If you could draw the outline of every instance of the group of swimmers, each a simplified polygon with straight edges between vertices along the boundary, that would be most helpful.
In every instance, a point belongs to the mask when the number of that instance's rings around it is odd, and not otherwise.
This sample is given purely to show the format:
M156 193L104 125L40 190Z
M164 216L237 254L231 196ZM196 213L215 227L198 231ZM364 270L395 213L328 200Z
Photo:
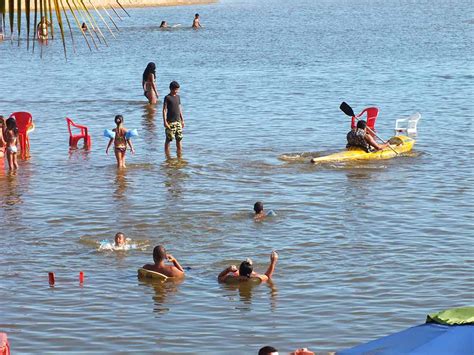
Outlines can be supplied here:
M193 29L197 29L202 28L202 25L200 23L200 16L197 12L194 17L192 27ZM161 28L165 28L165 29L170 27L167 21L162 21L159 27ZM172 26L174 27L181 26L179 25L180 24Z

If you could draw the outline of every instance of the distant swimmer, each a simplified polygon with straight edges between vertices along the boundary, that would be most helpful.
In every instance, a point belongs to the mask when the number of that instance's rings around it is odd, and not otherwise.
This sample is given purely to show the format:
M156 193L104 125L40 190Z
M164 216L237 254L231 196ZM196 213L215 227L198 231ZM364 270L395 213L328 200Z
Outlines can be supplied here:
M167 22L166 21L162 21L159 27L160 28L167 28L169 27Z
M261 221L266 218L264 217L271 216L276 216L276 213L272 210L266 212L265 213L263 204L261 201L257 201L254 205L254 210L255 214L254 217L255 221Z
M4 137L6 144L6 153L8 164L10 170L14 170L18 169L17 156L18 148L17 150L18 130L15 118L11 117L6 120L6 129L4 129Z
M270 263L266 272L262 275L257 273L253 271L253 265L252 260L248 259L240 264L239 269L234 265L232 265L223 270L218 276L218 281L222 283L233 282L244 282L252 280L260 281L265 282L271 279L274 272L275 268L278 258L278 254L276 251L272 251L270 258Z
M166 250L163 246L159 245L154 248L153 252L153 256L154 264L147 264L143 266L144 269L160 273L168 277L184 277L184 270L177 260L170 254L167 254ZM165 261L172 263L172 265L166 265Z
M108 154L109 149L113 142L114 146L114 150L117 161L117 168L126 168L125 161L125 156L128 144L133 155L135 152L131 139L127 138L127 134L128 130L123 126L124 119L122 115L116 115L114 121L117 127L112 130L115 133L112 139L111 137L106 149L106 154Z
M156 66L154 62L149 62L147 66L143 73L142 78L142 86L144 91L144 95L148 100L150 104L156 104L157 100L158 100L159 94L156 87Z
M85 22L83 22L81 26L81 28L83 32L87 32L88 30L88 28Z
M197 29L202 27L200 23L200 16L197 12L193 21L193 23L192 28Z
M352 129L347 135L347 143L346 148L355 147L362 148L367 152L371 152L372 146L376 150L381 150L389 146L389 143L380 144L379 145L371 135L367 133L367 123L363 120L359 120L355 129Z
M179 93L180 87L179 82L173 81L169 84L170 92L163 100L163 121L165 129L166 140L165 141L165 155L170 158L170 144L175 138L176 140L177 156L180 157L182 153L182 143L183 135L182 131L185 125Z
M38 40L43 41L47 41L48 39L48 27L52 24L45 18L47 17L43 16L37 26L37 36Z

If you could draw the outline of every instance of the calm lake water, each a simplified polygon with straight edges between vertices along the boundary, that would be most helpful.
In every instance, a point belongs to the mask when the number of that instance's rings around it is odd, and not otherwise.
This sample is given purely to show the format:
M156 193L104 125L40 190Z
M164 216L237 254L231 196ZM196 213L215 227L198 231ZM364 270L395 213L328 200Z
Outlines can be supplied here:
M38 44L33 55L7 41L0 44L1 114L24 110L32 112L37 129L31 134L31 160L21 162L17 176L0 172L0 330L8 333L13 353L91 352L255 354L262 345L274 344L283 354L302 346L321 351L341 349L424 322L427 313L473 303L474 276L472 135L473 131L473 54L474 14L471 1L353 0L225 0L209 6L131 9L121 22L117 39L107 36L109 46L90 52L76 33L77 53L64 60L60 40L50 41L40 60ZM377 128L382 137L392 136L395 119L419 111L422 115L414 154L387 161L325 166L309 165L309 157L342 149L350 120L337 107L345 100L358 112L369 105L381 108ZM170 80L179 80L186 121L183 161L164 160L161 112L148 109L141 91L141 75L148 61L156 61L158 90L165 95ZM248 289L219 285L215 277L227 265L252 257L258 271L265 271L272 248L280 254L273 283ZM136 269L151 260L152 247L161 243L189 270L183 283L159 285L137 281ZM127 171L117 172L113 155L105 156L104 128L113 128L113 116L123 113L127 127L139 129L135 156L127 155ZM92 151L69 151L65 116L87 125L92 133ZM97 242L111 238L121 230L142 248L125 252L97 252ZM279 215L257 224L248 216L256 199ZM197 32L189 29L194 13L199 11L205 28ZM180 29L159 31L160 20L184 24ZM286 162L280 156L302 154L307 158ZM48 287L49 271L56 273L56 288ZM78 283L78 272L83 270L86 278L82 288Z

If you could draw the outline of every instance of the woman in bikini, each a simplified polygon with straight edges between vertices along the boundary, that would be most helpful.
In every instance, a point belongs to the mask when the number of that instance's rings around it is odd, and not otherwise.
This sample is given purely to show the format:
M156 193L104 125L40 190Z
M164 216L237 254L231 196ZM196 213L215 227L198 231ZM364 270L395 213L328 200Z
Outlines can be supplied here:
M6 144L6 154L9 167L10 170L14 170L18 169L17 157L17 153L18 149L17 148L18 130L15 119L11 117L6 120L6 129L4 133Z
M156 66L154 62L149 62L143 74L142 80L142 84L144 92L144 95L148 100L150 104L156 104L159 94L156 88Z
M114 138L110 138L108 145L106 149L106 154L108 154L108 151L113 141L114 145L114 150L117 161L117 168L126 168L125 161L125 156L128 144L133 155L135 153L134 148L130 138L127 139L127 134L128 130L122 126L124 120L122 115L116 115L115 120L116 128L112 130L115 134Z

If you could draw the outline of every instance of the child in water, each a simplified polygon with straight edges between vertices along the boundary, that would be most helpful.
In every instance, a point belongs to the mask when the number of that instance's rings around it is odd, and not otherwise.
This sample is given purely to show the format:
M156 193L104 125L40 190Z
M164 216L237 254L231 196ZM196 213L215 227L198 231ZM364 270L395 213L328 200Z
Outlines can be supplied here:
M264 217L272 216L276 216L276 213L272 210L271 210L265 213L263 204L261 201L257 201L254 205L254 211L255 213L254 217L255 221L261 221L266 218Z
M106 154L108 154L108 151L113 141L114 145L114 150L117 161L117 168L126 168L125 161L125 155L127 148L127 144L130 148L133 155L135 152L133 145L130 138L126 139L126 135L128 131L124 126L123 128L123 123L124 119L122 115L117 115L114 120L117 127L111 131L115 132L115 138L110 138L108 145L106 149Z
M6 154L9 167L10 170L14 170L18 169L17 157L17 153L18 149L17 148L18 130L15 119L11 117L6 120L6 130L4 127L4 136L6 143Z
M134 245L130 245L129 243L131 240L130 238L126 238L125 234L121 232L117 232L114 238L114 242L113 244L111 243L107 240L102 241L99 247L99 250L128 250L135 247Z

